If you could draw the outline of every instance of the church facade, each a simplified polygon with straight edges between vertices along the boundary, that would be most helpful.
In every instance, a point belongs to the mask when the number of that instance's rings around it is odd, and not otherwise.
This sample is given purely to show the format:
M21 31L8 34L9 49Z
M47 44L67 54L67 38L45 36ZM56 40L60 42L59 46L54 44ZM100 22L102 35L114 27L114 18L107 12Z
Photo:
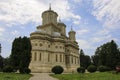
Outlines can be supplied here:
M76 32L71 29L68 34L70 35L67 38L66 33L66 25L63 23L59 21L59 23L57 20L58 14L49 8L49 10L43 12L42 15L42 25L37 26L37 30L36 31L31 33L30 36L31 43L32 47L31 56L31 61L29 67L30 68L32 72L51 72L52 67L59 65L63 67L64 68L64 72L76 72L77 68L80 66L79 53L79 47L75 37Z

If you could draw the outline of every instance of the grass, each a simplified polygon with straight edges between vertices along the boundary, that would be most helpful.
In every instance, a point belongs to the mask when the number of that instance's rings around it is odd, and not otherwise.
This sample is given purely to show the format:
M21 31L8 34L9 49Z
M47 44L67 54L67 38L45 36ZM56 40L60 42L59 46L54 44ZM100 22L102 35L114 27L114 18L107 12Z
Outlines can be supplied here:
M60 80L120 80L120 74L114 74L111 72L102 72L98 73L91 73L77 74L67 74L53 75L52 73L51 77L52 76L59 79Z
M28 79L32 76L29 74L24 74L12 73L0 73L0 80L30 80Z

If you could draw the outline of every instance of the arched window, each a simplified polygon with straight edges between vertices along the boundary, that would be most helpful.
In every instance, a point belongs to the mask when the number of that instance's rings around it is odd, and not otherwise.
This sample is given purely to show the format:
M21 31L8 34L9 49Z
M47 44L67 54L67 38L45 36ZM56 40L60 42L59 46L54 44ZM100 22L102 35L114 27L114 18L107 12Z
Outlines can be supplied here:
M35 46L37 46L37 43L35 43Z
M40 47L43 46L41 43L39 45Z
M50 45L48 45L48 48L50 48Z
M60 46L60 50L62 47L63 46Z
M58 46L55 46L55 48L58 48Z

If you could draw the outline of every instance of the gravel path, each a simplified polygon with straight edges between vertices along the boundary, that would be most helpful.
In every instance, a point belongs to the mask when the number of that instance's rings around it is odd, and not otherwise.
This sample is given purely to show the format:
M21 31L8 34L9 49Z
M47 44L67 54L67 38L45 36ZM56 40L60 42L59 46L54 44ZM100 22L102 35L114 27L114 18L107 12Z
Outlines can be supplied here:
M55 78L54 78L50 76L49 77L49 73L32 73L33 77L32 77L28 80L59 80Z

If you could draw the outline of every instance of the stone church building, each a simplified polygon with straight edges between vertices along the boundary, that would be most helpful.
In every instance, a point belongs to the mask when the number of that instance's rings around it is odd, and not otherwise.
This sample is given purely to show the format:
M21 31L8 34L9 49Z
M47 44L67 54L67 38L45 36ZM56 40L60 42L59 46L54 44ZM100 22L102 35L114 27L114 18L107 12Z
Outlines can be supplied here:
M31 43L32 47L32 52L31 50L32 55L31 62L29 66L32 72L51 72L52 67L59 65L63 67L64 68L64 72L76 72L77 68L80 66L79 57L79 47L75 37L76 32L71 29L72 30L68 32L69 37L66 36L66 25L63 23L59 21L57 21L58 14L52 10L50 6L49 10L43 12L42 15L42 25L37 26L37 30L36 31L31 33L30 36Z

